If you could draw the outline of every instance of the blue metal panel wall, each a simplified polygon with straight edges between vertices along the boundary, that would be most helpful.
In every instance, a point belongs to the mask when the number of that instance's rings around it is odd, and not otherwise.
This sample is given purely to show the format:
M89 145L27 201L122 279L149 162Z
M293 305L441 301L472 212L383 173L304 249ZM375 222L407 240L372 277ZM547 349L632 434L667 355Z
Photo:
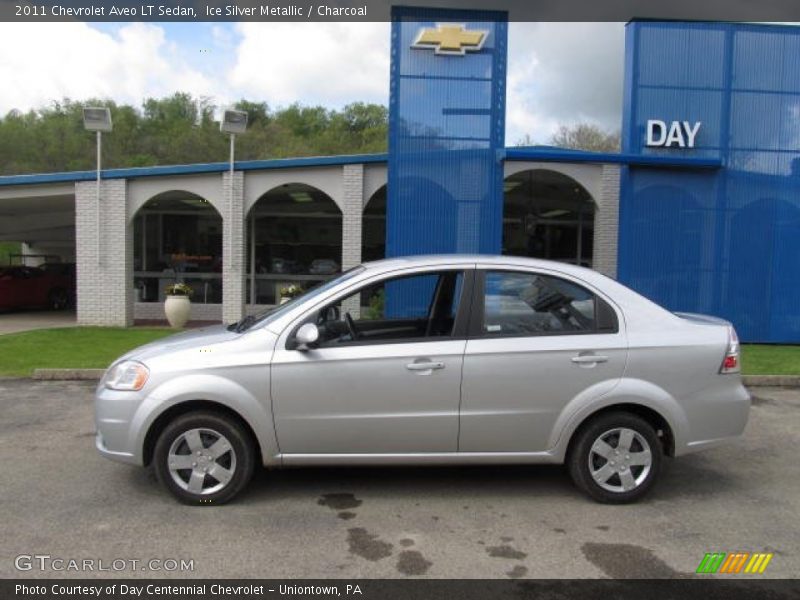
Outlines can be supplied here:
M386 256L450 252L467 253L475 252L496 253L501 252L503 196L501 159L504 137L507 31L506 12L460 11L397 7L393 11L391 59L389 146ZM461 56L436 55L432 50L411 48L422 27L435 27L437 23L464 23L467 30L487 30L488 34L481 50Z
M632 153L721 158L723 169L703 173L626 167L623 172L620 217L619 278L669 309L711 313L731 320L744 341L800 343L800 28L733 24L635 22L629 24L626 36L626 71L623 150ZM647 119L702 121L696 148L647 148L644 143Z

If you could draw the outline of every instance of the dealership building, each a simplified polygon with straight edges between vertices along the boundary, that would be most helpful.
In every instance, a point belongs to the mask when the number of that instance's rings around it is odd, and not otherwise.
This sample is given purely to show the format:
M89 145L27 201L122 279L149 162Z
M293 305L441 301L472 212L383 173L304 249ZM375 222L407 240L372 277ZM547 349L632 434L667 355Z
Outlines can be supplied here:
M164 287L181 280L194 287L192 319L227 322L280 301L280 289L293 282L305 287L361 262L389 256L450 252L531 256L585 265L607 274L672 310L708 313L732 320L744 341L800 343L800 28L789 26L689 22L632 21L627 25L621 153L599 153L544 147L504 147L507 29L506 14L395 7L392 15L389 150L386 154L235 162L233 171L224 163L104 170L99 188L93 171L0 177L0 239L24 242L25 252L77 263L77 319L80 324L121 325L163 317Z

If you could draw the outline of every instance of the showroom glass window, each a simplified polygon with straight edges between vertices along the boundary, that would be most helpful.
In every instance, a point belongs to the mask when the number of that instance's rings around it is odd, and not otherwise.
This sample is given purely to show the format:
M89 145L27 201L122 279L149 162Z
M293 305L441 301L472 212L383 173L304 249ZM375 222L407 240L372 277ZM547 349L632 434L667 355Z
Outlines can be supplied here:
M179 281L187 283L194 290L192 301L196 303L222 303L222 218L209 202L192 194L180 192L168 192L151 199L137 214L134 220L134 287L136 302L164 302L166 286Z

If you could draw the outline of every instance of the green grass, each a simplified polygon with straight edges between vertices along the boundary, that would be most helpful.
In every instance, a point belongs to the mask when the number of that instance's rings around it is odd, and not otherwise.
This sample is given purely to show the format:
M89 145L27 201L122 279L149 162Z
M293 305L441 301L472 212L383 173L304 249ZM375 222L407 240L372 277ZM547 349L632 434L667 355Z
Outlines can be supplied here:
M760 345L747 344L742 346L742 360L743 374L748 375L800 375L800 346Z
M35 368L107 368L114 359L136 347L176 332L167 328L138 328L72 327L38 330L4 335L0 335L0 376L31 376Z

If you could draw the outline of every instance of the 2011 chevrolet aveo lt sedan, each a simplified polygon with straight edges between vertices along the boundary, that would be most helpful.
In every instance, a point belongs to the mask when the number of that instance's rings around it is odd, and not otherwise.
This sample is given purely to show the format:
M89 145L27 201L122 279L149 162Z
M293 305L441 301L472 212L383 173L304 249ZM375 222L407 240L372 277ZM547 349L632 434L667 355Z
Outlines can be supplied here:
M434 256L385 260L356 267L277 308L235 323L182 333L132 351L110 366L96 391L96 445L102 456L155 469L158 479L180 500L194 504L226 502L248 484L256 466L566 463L576 485L595 500L616 503L637 500L655 484L665 455L676 456L714 446L743 433L751 402L739 375L739 344L731 324L713 317L669 312L613 280L589 269L546 261L490 256Z

